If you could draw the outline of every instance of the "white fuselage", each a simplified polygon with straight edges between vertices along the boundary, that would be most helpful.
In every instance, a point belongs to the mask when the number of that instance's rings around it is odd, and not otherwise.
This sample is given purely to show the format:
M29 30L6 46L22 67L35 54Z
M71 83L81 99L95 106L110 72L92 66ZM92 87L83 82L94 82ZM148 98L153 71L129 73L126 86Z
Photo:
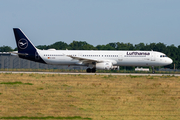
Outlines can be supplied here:
M87 50L37 50L37 51L39 55L47 64L62 65L78 65L87 66L93 63L89 62L86 62L84 59L87 59L99 61L111 62L113 66L163 66L168 65L172 63L172 60L163 53L154 51L113 51ZM73 57L82 58L82 59L75 59L71 58ZM68 56L73 56L71 57Z

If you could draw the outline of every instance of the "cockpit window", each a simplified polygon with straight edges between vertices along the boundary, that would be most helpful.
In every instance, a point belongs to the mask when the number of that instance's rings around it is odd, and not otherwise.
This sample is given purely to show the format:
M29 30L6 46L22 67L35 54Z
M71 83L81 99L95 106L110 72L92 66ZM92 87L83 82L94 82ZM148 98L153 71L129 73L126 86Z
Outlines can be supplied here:
M168 57L165 55L160 55L160 57Z

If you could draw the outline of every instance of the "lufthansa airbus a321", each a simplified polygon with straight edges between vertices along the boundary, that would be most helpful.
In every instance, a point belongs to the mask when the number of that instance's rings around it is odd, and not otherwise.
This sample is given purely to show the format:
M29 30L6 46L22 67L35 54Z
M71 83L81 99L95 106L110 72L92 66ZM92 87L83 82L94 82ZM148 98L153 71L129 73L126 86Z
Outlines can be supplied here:
M113 68L115 67L113 66L150 66L154 68L154 66L165 66L170 64L173 62L171 58L168 57L163 53L155 51L121 51L93 50L57 50L53 49L45 50L41 50L37 49L21 30L21 29L17 28L13 28L14 33L18 50L17 55L21 58L29 60L46 64L57 65L87 66L87 72L96 72L97 69L104 70L109 70ZM154 70L153 68L153 72L154 74Z

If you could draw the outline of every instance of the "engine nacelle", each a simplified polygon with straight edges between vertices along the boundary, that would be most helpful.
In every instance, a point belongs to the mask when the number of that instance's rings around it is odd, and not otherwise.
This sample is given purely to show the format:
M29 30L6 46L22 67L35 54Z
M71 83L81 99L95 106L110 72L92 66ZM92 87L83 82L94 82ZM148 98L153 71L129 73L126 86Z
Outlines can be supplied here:
M96 69L103 70L110 70L113 66L111 62L103 62L101 63L96 63Z

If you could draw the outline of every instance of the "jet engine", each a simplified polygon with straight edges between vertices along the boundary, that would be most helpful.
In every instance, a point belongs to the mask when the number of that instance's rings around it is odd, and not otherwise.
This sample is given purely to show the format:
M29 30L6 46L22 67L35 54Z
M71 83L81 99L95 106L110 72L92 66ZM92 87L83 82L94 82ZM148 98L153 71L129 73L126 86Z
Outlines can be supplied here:
M111 62L102 62L100 63L96 63L96 69L103 70L110 70L113 66Z

